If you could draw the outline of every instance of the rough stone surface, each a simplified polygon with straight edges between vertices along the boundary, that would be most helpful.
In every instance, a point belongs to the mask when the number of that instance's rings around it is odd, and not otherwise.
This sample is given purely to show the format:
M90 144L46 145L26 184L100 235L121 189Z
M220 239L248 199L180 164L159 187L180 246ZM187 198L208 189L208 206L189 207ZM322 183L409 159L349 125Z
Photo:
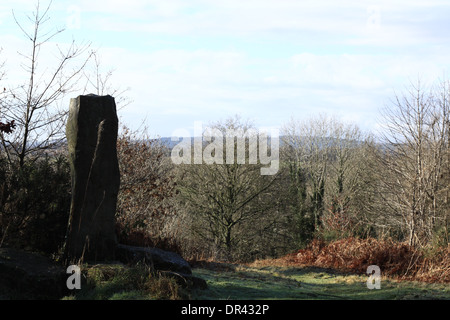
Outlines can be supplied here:
M177 272L188 275L192 274L191 268L188 262L179 255L173 252L165 251L157 248L143 247L138 247L119 244L117 249L117 256L120 261L127 263L133 263L143 262L150 266L154 267L155 270L162 271L168 271Z
M118 128L118 120L114 98L109 96L86 95L71 99L69 114L66 131L72 178L72 198L65 250L66 260L77 261L81 258L85 261L104 261L114 259L117 242L115 231L115 213L120 181L120 175L116 147Z
M52 260L44 256L34 253L8 248L0 248L0 299L59 299L67 293L66 281L67 277L66 270Z
M160 274L163 275L174 278L181 286L189 288L206 289L207 285L206 280L193 276L190 264L179 255L176 253L163 250L156 248L131 246L119 244L117 248L117 256L119 260L125 263L130 264L144 263L152 268Z

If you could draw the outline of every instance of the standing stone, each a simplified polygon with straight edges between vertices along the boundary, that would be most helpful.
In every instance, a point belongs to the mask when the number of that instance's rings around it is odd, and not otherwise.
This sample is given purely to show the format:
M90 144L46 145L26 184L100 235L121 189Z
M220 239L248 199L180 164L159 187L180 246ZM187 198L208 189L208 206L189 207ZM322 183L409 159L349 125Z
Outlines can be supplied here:
M120 175L116 147L118 128L118 121L114 97L108 96L86 95L71 99L69 114L66 131L72 180L72 197L67 237L65 247L65 258L69 261L77 261L81 258L85 261L102 261L114 259L117 242L115 231L115 217L117 198L120 182Z

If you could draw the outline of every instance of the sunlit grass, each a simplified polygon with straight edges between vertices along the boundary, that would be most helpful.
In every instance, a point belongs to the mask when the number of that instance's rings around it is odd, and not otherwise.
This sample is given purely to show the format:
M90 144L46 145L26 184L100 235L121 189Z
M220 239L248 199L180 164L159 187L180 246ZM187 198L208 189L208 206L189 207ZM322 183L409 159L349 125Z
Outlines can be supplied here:
M195 289L187 293L175 283L174 279L163 277L157 277L145 268L127 268L123 266L96 266L85 269L85 280L82 290L71 296L64 299L79 300L142 300L171 299L216 300L391 300L450 299L450 286L443 284L431 284L422 282L400 281L385 277L381 277L381 289L368 289L367 284L368 276L364 275L340 273L334 270L315 267L300 267L268 265L233 265L234 267L216 268L205 267L193 268L193 275L205 279L209 287L203 290Z
M329 300L333 299L370 300L427 299L450 299L450 288L442 284L427 284L418 282L398 281L385 278L381 278L381 289L368 289L367 284L368 277L364 275L344 274L334 273L330 270L322 270L318 268L302 268L269 266L265 267L251 267L241 266L232 271L220 271L204 269L194 269L194 274L206 280L208 284L208 289L196 292L195 299L233 299L253 300L274 299L293 300L314 299Z

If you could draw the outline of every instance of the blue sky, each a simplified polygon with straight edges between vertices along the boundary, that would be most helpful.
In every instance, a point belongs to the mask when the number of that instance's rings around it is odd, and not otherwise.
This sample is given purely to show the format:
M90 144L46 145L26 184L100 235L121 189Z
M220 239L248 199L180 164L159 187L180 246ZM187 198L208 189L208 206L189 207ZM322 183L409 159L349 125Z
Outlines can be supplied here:
M374 131L382 125L378 110L386 105L396 92L400 92L418 77L427 84L450 73L450 1L410 1L259 0L176 0L152 1L136 0L122 1L53 0L48 27L65 27L66 31L53 40L60 43L89 41L98 50L104 70L115 69L112 80L113 86L130 89L126 94L134 102L119 111L121 121L134 129L145 119L151 135L170 136L176 129L186 129L193 132L194 121L201 121L205 124L238 114L243 118L253 120L257 127L280 127L292 117L301 119L319 113L326 113L357 124L364 130ZM8 76L7 81L15 81L17 66L21 64L16 51L27 50L26 42L12 19L11 9L21 20L34 9L34 1L21 0L0 4L0 45L3 49L0 60L6 60ZM52 64L51 55L42 55L42 65ZM49 2L41 0L43 7Z

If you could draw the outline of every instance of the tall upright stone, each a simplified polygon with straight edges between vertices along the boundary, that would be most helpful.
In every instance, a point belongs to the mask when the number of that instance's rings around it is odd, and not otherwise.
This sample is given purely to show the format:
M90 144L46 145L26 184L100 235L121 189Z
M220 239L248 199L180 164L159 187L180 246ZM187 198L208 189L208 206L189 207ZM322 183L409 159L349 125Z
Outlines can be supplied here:
M65 259L75 261L81 258L85 261L102 261L114 259L117 242L115 231L115 213L120 181L120 176L116 146L118 130L118 120L114 97L108 96L85 95L71 99L69 114L66 130L72 179L72 198L65 250Z

